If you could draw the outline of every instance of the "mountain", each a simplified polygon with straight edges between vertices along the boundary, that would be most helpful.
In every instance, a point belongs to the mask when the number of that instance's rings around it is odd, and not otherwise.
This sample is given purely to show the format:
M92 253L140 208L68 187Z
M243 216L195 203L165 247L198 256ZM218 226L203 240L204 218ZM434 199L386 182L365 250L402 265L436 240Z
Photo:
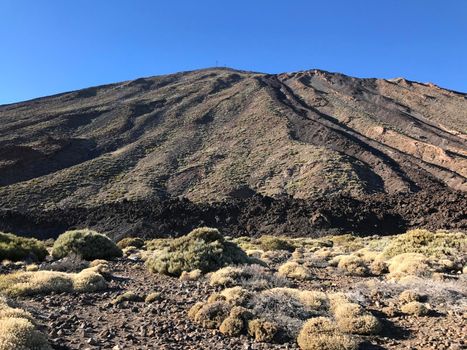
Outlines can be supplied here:
M105 85L14 104L0 106L0 207L11 212L64 211L76 208L97 208L118 203L163 202L182 197L197 205L250 199L258 195L276 200L301 201L339 196L364 201L368 198L395 198L425 193L435 196L455 195L454 205L464 204L467 187L467 94L402 79L358 79L341 74L315 70L273 75L228 69L212 68Z

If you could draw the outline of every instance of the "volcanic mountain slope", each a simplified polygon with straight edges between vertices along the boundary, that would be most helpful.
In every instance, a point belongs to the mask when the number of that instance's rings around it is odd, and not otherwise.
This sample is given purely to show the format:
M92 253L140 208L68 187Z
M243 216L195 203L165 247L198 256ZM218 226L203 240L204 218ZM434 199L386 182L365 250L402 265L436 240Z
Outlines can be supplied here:
M433 86L404 80L360 79L318 70L272 75L216 68L148 78L91 88L15 104L0 106L0 204L2 208L22 209L91 206L123 200L154 199L185 197L195 202L212 202L231 197L248 197L255 193L271 196L306 198L334 193L344 193L359 198L372 193L394 193L438 189L467 190L467 95Z

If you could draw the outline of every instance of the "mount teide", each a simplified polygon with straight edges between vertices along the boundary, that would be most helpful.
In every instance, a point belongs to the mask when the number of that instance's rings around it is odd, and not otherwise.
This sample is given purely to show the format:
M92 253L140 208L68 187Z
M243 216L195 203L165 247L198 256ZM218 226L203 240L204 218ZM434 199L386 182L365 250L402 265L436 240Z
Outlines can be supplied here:
M3 228L31 233L36 229L47 234L72 226L105 226L103 230L125 234L138 231L146 234L158 230L182 232L201 223L217 223L239 233L303 231L309 234L323 227L338 229L359 229L346 222L361 215L364 224L369 212L380 230L391 221L390 229L419 225L465 228L467 178L467 95L403 79L359 79L317 70L274 75L223 69L205 69L96 87L0 107L0 205L2 209ZM179 215L180 206L186 211L183 221L174 225L172 215ZM103 217L114 217L115 228L97 221ZM293 218L305 223L291 223L290 208L295 206ZM273 205L283 208L276 214L269 213ZM344 222L332 220L339 215L349 218ZM241 220L247 210L250 224ZM147 218L150 205L158 208ZM62 213L60 218L50 218L51 213ZM251 205L261 208L256 215ZM163 212L174 205L179 209ZM416 208L425 208L418 216Z

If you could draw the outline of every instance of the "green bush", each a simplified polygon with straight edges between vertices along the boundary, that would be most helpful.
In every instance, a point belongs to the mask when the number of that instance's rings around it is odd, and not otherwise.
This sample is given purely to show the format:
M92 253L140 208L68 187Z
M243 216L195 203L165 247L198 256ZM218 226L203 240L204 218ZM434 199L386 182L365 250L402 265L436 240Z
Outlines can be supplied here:
M109 259L122 256L122 251L117 245L106 236L91 230L86 229L69 231L68 231L59 236L55 242L53 247L52 254L54 258L62 258L72 253L79 255L85 260L104 259Z
M227 265L244 264L253 262L246 254L245 252L234 243L226 241L217 229L204 227L193 230L186 236L172 240L167 248L155 252L147 261L147 265L150 271L175 276L179 276L184 271L190 271L198 269L204 273L216 270Z
M467 249L467 234L460 232L448 232L442 231L432 232L425 230L419 229L409 231L396 237L390 241L383 251L383 257L390 258L405 253L418 253L423 254L428 257L441 258L453 258L455 259L464 254Z
M143 239L135 237L126 237L128 238L124 238L117 243L117 246L122 249L132 246L132 247L141 248L143 247L145 243Z
M5 260L10 260L14 261L23 260L27 258L31 258L34 260L43 261L48 254L45 244L37 239L20 237L13 234L0 232L0 261Z
M291 252L293 252L296 248L292 241L288 240L288 239L271 236L266 236L266 235L259 238L258 242L260 246L264 251L279 250L285 250Z

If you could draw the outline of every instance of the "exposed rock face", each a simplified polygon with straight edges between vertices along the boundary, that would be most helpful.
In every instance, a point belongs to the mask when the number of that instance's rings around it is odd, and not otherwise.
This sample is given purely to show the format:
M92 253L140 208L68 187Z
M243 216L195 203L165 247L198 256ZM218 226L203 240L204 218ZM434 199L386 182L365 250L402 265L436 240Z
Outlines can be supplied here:
M67 210L74 207L96 208L124 200L159 202L182 196L199 205L231 199L246 201L256 195L299 200L345 195L364 201L370 195L385 194L395 198L400 194L423 192L446 194L452 192L464 201L467 184L467 95L442 89L431 84L422 84L403 80L359 79L318 70L272 75L223 69L209 69L143 79L97 87L0 107L0 208L17 211L44 210Z

